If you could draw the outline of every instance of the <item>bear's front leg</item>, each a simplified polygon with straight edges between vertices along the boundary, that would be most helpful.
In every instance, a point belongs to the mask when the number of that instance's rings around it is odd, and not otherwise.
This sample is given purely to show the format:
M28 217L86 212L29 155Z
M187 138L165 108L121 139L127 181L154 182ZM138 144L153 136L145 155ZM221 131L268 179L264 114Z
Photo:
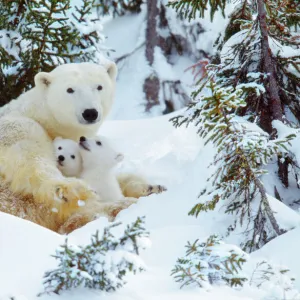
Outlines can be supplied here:
M64 215L68 215L78 208L82 202L77 203L80 200L84 201L94 196L94 192L81 180L73 178L65 178L57 168L51 140L47 133L39 124L32 120L21 116L17 117L8 116L0 119L0 172L5 182L9 184L12 191L22 195L33 195L35 202L45 203L51 207L55 207L58 211Z
M167 188L161 185L154 185L147 183L147 181L143 178L134 174L128 174L124 173L126 174L119 174L117 178L124 197L129 197L138 198L148 196L152 194L158 194L163 192L167 190Z
M75 213L68 218L61 226L58 230L58 233L63 234L67 234L83 226L99 217L103 216L107 217L109 221L114 221L119 212L127 208L133 204L137 203L138 200L135 198L125 198L115 202L103 202L99 199L93 199L87 202L86 206L82 207Z

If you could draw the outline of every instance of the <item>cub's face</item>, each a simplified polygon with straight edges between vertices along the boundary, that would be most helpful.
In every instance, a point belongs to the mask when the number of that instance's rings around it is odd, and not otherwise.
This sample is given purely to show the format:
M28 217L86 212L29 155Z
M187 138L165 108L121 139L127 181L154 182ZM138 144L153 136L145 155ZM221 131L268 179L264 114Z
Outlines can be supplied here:
M47 105L53 116L60 124L70 127L78 128L83 127L93 127L98 128L110 110L113 101L115 85L115 79L117 70L116 66L113 62L107 68L93 63L73 63L59 66L49 73L41 72L36 75L35 79L36 87L43 90L46 99Z
M59 138L56 138L53 143L56 160L58 169L61 171L64 176L69 177L78 177L82 170L82 160L78 144L72 140Z
M114 149L108 139L102 136L95 139L89 139L83 136L80 138L79 145L80 152L83 162L83 167L85 170L99 168L99 170L108 170L112 168L122 161L124 157L123 155L115 150Z

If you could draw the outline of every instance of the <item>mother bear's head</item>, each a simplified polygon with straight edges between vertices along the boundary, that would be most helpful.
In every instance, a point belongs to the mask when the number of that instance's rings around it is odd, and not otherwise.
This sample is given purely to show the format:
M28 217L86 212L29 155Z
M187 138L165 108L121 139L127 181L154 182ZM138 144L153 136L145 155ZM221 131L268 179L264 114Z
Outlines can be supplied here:
M114 62L109 62L104 65L100 65L92 63L73 63L61 65L57 67L49 73L43 72L38 73L35 77L35 85L37 89L41 89L45 98L49 110L58 123L76 128L81 127L99 127L111 109L114 97L117 68Z

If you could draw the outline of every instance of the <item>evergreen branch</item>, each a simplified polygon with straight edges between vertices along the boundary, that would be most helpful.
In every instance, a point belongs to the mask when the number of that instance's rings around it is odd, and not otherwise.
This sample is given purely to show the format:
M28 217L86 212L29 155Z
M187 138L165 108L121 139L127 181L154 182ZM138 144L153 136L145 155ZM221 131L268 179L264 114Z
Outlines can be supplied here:
M178 1L171 1L166 5L175 9L177 13L188 19L190 21L196 18L198 13L200 18L204 18L205 14L205 12L209 7L210 9L210 15L211 21L212 21L216 12L216 11L221 10L223 17L225 17L225 11L224 13L226 2L226 0L180 0Z
M120 225L120 223L112 224L111 226L104 228L102 237L100 237L98 230L91 238L91 243L86 246L78 246L70 245L67 240L60 248L56 250L56 254L53 257L59 261L58 268L46 272L44 276L44 292L38 295L54 293L59 294L63 291L73 289L79 287L83 287L108 291L113 291L121 287L126 283L123 278L129 271L134 273L144 270L143 262L137 256L139 249L147 247L142 242L150 236L145 230L143 226L144 222L143 218L139 218L132 224L127 226L123 236L117 239L111 232L113 228Z
M173 276L176 282L182 283L180 287L181 289L185 286L193 284L201 288L205 288L211 285L226 285L233 286L242 285L248 279L241 276L240 271L242 270L242 266L247 260L247 254L234 246L228 247L229 245L224 246L224 243L216 236L212 234L205 242L201 243L197 240L193 243L188 242L186 248L187 248L185 257L177 259L177 263L171 272L171 276ZM222 256L218 254L222 252Z

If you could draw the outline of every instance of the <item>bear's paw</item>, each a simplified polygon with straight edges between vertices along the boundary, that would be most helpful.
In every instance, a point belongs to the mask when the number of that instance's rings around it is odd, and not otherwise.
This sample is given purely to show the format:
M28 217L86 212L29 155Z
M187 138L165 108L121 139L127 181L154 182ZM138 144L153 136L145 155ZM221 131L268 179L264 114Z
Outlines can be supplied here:
M54 200L60 203L60 205L70 208L74 208L78 207L83 206L83 202L96 196L95 192L83 181L78 179L71 178L67 178L59 182L55 182L55 189Z
M167 188L161 185L147 185L144 190L143 193L144 191L144 196L148 196L152 194L159 194L165 191L167 191Z

